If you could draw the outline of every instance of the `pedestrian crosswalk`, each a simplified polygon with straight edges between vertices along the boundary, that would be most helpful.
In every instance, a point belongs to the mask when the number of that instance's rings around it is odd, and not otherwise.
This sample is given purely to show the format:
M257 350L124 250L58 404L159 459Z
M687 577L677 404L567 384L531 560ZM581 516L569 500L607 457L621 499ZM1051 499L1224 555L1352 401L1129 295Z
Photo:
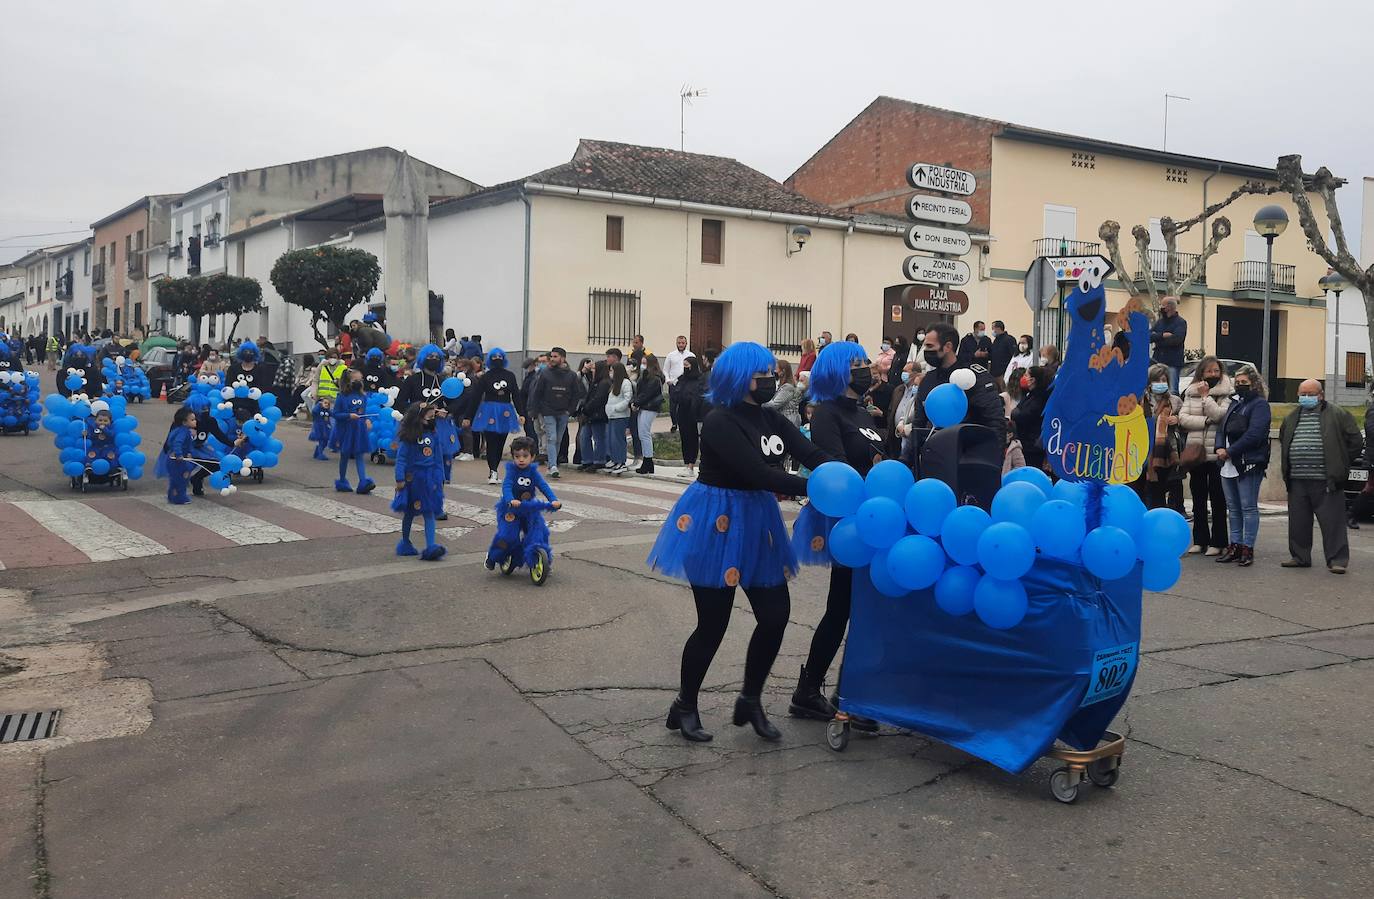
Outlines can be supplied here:
M68 500L29 490L0 494L0 533L12 536L0 541L0 570L113 561L187 552L400 532L400 516L389 509L395 488L382 483L368 496L301 487L245 485L229 497L211 494L180 506L169 505L161 492L147 492L140 483L130 493L86 494ZM687 485L638 479L601 486L608 482L567 478L552 485L565 504L563 510L548 517L553 533L566 532L584 523L614 523L649 526L660 522ZM445 509L449 517L439 528L440 538L453 539L496 523L493 505L501 490L492 485L455 483L445 486Z

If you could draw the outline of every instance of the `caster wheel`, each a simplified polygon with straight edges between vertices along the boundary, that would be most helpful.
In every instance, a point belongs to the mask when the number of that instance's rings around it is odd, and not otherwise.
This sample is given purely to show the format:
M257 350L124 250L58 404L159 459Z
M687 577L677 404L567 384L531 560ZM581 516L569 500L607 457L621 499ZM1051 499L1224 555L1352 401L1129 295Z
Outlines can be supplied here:
M254 469L252 477L255 482L259 484L263 483L264 479L264 473L262 469L258 468L259 469Z
M534 584L541 587L545 584L550 570L550 561L546 553L542 549L537 551L537 555L534 565L530 570L531 579Z
M1111 788L1118 782L1120 774L1119 758L1099 759L1089 765L1087 771L1088 778L1096 787Z
M503 575L508 576L512 574L516 567L516 561L514 556L509 556L502 561L499 567Z
M847 748L850 737L850 726L848 722L832 721L828 724L826 734L828 746L834 751L841 752Z
M1059 768L1052 773L1049 780L1050 790L1055 799L1062 803L1069 804L1075 802L1079 794L1079 788L1068 768Z

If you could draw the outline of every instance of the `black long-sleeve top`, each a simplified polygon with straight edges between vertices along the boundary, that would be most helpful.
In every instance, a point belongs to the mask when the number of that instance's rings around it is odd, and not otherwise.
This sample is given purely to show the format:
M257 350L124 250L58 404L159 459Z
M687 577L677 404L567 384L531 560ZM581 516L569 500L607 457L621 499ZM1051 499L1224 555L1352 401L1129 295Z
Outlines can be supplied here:
M790 455L812 470L833 458L805 437L798 428L774 410L746 403L731 407L714 407L706 417L702 427L699 479L704 485L739 490L763 490L790 496L806 494L806 481L785 471L782 466L784 455Z
M465 395L470 397L465 407L464 418L471 419L480 405L487 401L514 404L518 415L524 415L523 401L520 396L516 377L508 368L490 368L482 374Z
M631 402L637 409L658 412L662 404L663 382L658 378L646 374L642 374L636 384L636 388Z
M874 418L855 400L846 396L814 404L811 408L811 441L829 456L846 461L863 476L883 457L883 438L876 428Z

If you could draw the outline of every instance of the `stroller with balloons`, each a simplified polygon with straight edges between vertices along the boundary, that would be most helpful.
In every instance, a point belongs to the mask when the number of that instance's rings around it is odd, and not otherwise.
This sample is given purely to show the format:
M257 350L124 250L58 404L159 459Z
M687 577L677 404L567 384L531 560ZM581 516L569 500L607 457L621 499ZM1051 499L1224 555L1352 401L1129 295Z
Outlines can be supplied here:
M0 335L0 433L8 434L17 433L26 435L39 426L42 416L42 408L39 398L39 373L23 371L21 359L13 353L3 335Z
M136 363L124 355L111 356L107 355L102 362L102 375L105 384L104 391L106 396L121 396L140 403L151 397L150 383L144 370Z
M811 473L808 504L797 523L793 543L804 564L832 560L855 569L849 640L839 685L839 712L826 731L830 748L841 752L848 744L852 714L929 735L1016 774L1044 755L1062 762L1050 775L1049 790L1059 802L1074 802L1084 781L1108 788L1118 781L1125 739L1107 730L1129 695L1138 663L1143 589L1166 590L1178 579L1190 532L1184 517L1169 509L1147 510L1131 486L1149 457L1152 430L1132 400L1145 388L1146 352L1101 347L1103 296L1099 279L1071 293L1067 306L1075 314L1066 357L1045 415L1045 444L1057 481L1039 469L1020 468L1001 475L1002 448L992 430L964 423L968 399L954 382L938 386L925 399L925 412L935 428L921 449L916 472L896 461L881 462L864 478L844 463L829 462ZM1148 340L1145 315L1127 309L1117 317L1120 332Z
M92 485L127 491L129 482L142 478L146 457L137 448L141 442L137 418L127 413L127 399L119 397L89 401L82 393L69 398L54 393L45 399L47 413L42 420L43 427L53 433L64 475L69 477L72 489L86 492Z

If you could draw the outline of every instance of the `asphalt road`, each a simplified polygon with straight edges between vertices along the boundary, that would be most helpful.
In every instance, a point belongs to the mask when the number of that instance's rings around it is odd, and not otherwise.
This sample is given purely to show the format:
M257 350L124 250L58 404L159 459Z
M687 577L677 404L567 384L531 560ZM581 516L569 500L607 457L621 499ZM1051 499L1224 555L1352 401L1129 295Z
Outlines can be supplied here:
M0 711L64 709L57 738L0 747L0 897L420 896L1044 896L1365 896L1374 889L1374 744L1370 698L1374 660L1374 528L1354 533L1351 574L1281 570L1283 519L1265 517L1256 566L1246 571L1189 556L1182 581L1168 594L1146 594L1141 673L1118 724L1130 735L1120 783L1063 806L1048 797L1046 761L1016 778L919 735L887 729L836 754L825 747L823 724L786 719L786 699L824 603L824 573L808 569L793 585L793 618L766 698L785 739L770 745L727 723L751 622L742 603L703 693L703 714L717 740L692 746L664 729L661 718L674 692L680 647L694 620L687 588L648 573L642 558L680 484L567 476L558 486L569 506L548 585L486 572L479 562L492 533L481 463L458 465L445 561L397 560L385 498L335 495L333 466L309 461L304 430L284 425L285 461L262 485L197 502L200 518L167 520L159 482L137 483L128 495L73 497L45 436L0 439L0 654ZM40 516L84 510L126 530L82 548L87 532ZM171 415L161 404L140 410L149 444L159 440Z

